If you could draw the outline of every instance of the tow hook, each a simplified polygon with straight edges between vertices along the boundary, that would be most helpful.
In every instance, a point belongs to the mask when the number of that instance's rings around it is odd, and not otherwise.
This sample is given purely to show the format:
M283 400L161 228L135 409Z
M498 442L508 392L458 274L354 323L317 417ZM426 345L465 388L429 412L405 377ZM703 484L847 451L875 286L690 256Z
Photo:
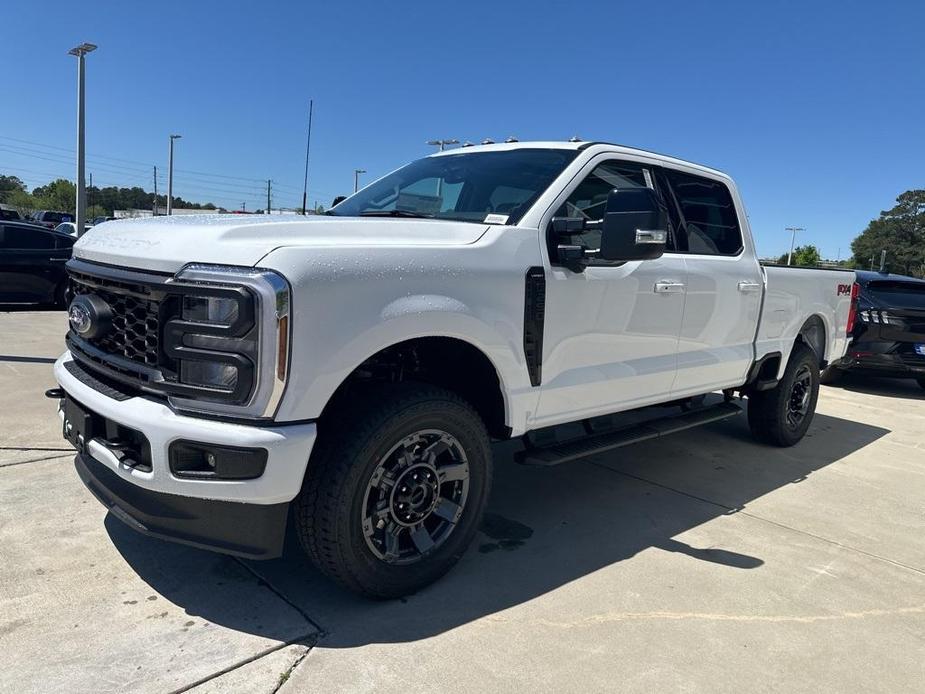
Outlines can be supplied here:
M46 390L44 394L46 398L53 399L63 399L65 396L65 391L60 387Z

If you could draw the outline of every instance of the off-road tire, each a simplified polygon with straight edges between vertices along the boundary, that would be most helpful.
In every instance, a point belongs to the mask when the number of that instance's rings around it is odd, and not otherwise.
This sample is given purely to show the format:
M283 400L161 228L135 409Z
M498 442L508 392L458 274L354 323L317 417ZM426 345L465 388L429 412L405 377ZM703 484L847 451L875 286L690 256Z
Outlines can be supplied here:
M481 418L467 402L451 391L424 383L405 382L368 390L343 403L319 422L319 436L310 459L302 489L293 505L294 528L301 545L317 568L349 590L374 598L394 598L411 594L441 577L459 560L477 532L489 494L492 476L492 457L487 431ZM459 519L444 541L414 563L405 565L390 563L374 554L363 531L365 495L373 475L388 452L405 437L422 430L442 430L454 437L464 451L469 466L468 491Z
M783 447L792 446L800 441L806 433L812 421L818 396L820 377L817 357L811 349L802 343L797 343L794 347L782 378L776 387L770 390L756 392L748 396L748 421L752 434L757 440L772 445ZM789 417L795 386L798 376L802 379L806 378L808 368L808 395L805 403L806 412L796 424Z

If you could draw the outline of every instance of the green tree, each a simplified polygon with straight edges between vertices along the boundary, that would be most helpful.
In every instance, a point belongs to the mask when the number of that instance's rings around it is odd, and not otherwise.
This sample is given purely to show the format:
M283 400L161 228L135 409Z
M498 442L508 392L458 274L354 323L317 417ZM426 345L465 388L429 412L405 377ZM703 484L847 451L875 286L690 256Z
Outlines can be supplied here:
M33 189L32 195L35 200L37 208L74 213L76 205L76 188L75 184L65 179L58 179L46 185Z
M886 250L888 268L892 272L920 277L925 276L925 189L914 189L902 193L896 200L896 205L889 210L881 212L879 218L871 221L866 228L852 243L851 247L855 266L861 268L869 268L873 258L873 268L879 267L882 250Z
M821 259L821 255L817 247L811 244L803 246L799 246L794 249L792 260L792 265L801 266L819 266ZM778 265L787 265L788 255L783 253L777 261Z
M9 175L0 175L0 200L4 199L8 193L17 192L26 192L26 187L22 180L15 176Z

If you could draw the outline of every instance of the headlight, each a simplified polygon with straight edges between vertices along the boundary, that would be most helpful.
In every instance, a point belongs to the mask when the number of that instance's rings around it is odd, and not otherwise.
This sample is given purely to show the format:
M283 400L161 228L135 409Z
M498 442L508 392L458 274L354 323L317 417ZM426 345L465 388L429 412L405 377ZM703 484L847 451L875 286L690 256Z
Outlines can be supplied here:
M163 329L163 351L172 364L176 380L167 387L170 402L176 409L260 418L272 417L281 398L288 371L289 345L290 294L288 284L280 275L268 270L208 265L188 265L169 281L170 293L177 295L179 304Z
M227 326L233 324L239 313L239 304L235 299L219 297L184 296L182 303L182 319L191 321L213 323Z

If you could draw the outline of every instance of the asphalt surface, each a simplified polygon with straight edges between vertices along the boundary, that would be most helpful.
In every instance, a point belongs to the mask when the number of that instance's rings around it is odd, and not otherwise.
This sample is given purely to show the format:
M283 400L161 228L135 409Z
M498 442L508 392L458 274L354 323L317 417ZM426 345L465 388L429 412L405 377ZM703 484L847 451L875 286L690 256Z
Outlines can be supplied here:
M326 581L291 546L283 559L265 563L240 561L139 536L107 513L78 480L52 403L41 394L54 385L50 364L63 349L64 313L0 312L0 654L0 692L232 692L639 691L732 692L923 691L925 666L925 392L911 382L849 380L843 386L822 388L817 417L807 439L788 451L753 444L743 417L554 468L523 468L510 462L512 445L498 446L492 505L480 536L456 569L438 584L402 601L370 602L347 594Z

